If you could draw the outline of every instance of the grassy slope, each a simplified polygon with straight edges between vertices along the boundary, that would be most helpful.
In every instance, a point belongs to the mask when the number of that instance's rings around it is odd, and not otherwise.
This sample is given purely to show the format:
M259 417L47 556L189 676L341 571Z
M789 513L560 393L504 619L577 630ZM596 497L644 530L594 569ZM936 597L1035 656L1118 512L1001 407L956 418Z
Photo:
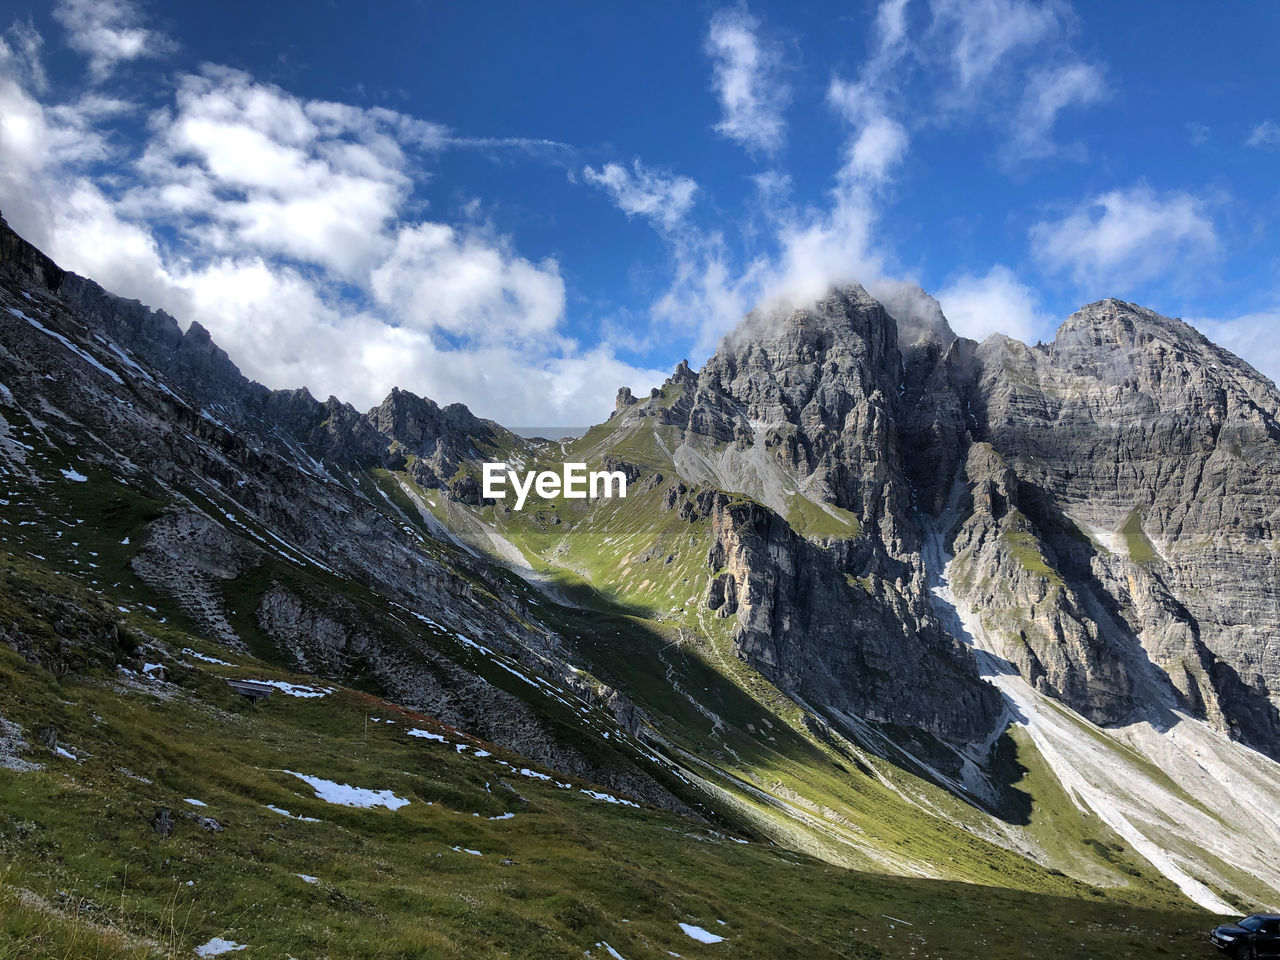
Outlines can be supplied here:
M604 940L625 957L684 956L892 956L909 943L917 956L1020 956L1019 919L1035 915L1046 956L1126 956L1136 938L1152 937L1176 952L1192 941L1205 920L1189 911L1152 911L959 884L885 877L848 871L761 843L741 844L668 814L595 801L579 792L512 772L522 762L488 745L492 757L473 756L480 744L361 692L346 689L312 700L277 695L253 709L221 683L222 674L306 681L251 660L226 668L179 656L165 657L171 682L128 682L104 671L59 680L0 648L0 713L31 733L50 724L81 763L34 748L41 772L0 772L0 843L6 864L0 926L12 956L145 956L78 920L50 926L48 910L14 895L19 888L122 931L124 943L154 940L157 954L180 955L215 935L252 946L247 956L580 956ZM411 803L395 812L326 805L287 770L394 793ZM724 945L702 947L680 934L677 921L695 923L728 937ZM147 826L158 807L172 810L177 827L164 839ZM53 575L45 584L89 606L79 587ZM174 636L173 642L237 661L193 636ZM444 734L451 744L409 738L410 726ZM292 820L265 808L268 803L320 822ZM204 831L194 815L215 817L225 830ZM36 575L19 561L18 575Z

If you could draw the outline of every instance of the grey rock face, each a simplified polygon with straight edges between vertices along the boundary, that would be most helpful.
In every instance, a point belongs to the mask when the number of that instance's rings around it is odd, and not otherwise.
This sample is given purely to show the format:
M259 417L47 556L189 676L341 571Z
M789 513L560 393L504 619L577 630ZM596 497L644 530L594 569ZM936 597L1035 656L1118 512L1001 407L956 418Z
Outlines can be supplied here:
M177 599L194 621L221 642L234 649L244 649L244 644L227 618L220 585L239 576L255 559L255 552L226 531L223 527L202 513L173 510L151 524L146 541L131 562L132 569L144 580Z
M988 634L1006 639L1004 655L1033 685L1068 704L1092 721L1103 724L1132 719L1135 711L1131 678L1123 656L1109 642L1102 617L1091 616L1086 601L1059 571L1065 564L1041 538L1037 527L1020 508L1017 478L997 453L984 443L971 445L963 473L969 489L969 502L963 505L968 515L954 535L952 549L956 552L951 581L953 589L979 611Z
M21 728L18 724L8 720L0 714L0 768L19 773L41 770L43 765L23 758L31 748L23 737Z
M895 324L880 304L859 287L850 287L817 303L812 309L750 315L741 327L729 336L692 384L687 377L684 397L665 417L671 423L682 419L687 430L721 442L753 443L762 432L765 447L805 478L808 495L851 511L896 556L918 549L918 531L902 520L910 515L910 500L892 420L900 366Z
M978 681L967 655L956 641L916 617L910 603L895 587L872 575L864 584L847 572L853 557L838 548L830 550L802 538L775 512L752 501L718 493L698 497L697 510L711 517L713 546L708 566L726 571L711 581L707 603L722 616L736 616L735 642L746 659L785 689L796 691L809 701L875 721L918 727L944 740L961 742L982 738L999 713L995 690Z
M442 408L432 401L394 388L381 405L368 413L366 419L392 456L412 455L409 471L420 485L429 488L456 487L458 470L465 464L485 459L487 450L527 450L528 443L494 422L477 418L463 404L453 404ZM478 502L478 489L473 502Z
M1021 486L1035 491L1093 539L1089 571L1099 593L1142 647L1138 652L1167 676L1187 704L1267 753L1280 754L1280 574L1280 397L1269 380L1183 323L1121 301L1108 300L1087 306L1064 322L1052 343L1031 348L1004 338L991 338L978 349L980 371L973 397L978 433L1009 462Z
M1053 343L1031 347L996 335L981 345L953 336L933 301L914 288L889 290L885 307L854 286L799 311L750 315L698 374L682 366L664 387L664 400L621 404L615 416L657 419L708 445L764 452L797 479L799 494L852 511L863 524L860 538L811 549L778 534L780 505L739 526L767 548L722 547L711 561L707 604L719 614L736 616L743 653L796 690L822 685L831 703L854 703L874 716L879 702L927 729L937 722L912 709L949 688L936 675L870 694L874 669L918 645L935 650L919 555L922 525L948 515L956 590L981 611L988 631L1007 639L1007 657L1031 682L1099 723L1123 723L1175 702L1274 756L1280 749L1280 582L1275 538L1280 525L1280 398L1271 382L1185 324L1115 300L1090 305L1064 323ZM874 585L873 599L890 598L889 615L906 639L879 651L848 597L819 599L812 590L835 570ZM845 643L859 645L868 662L842 667L841 643L812 617L825 603L846 617ZM981 727L983 696L974 697L970 715L944 721L953 732ZM668 499L678 510L694 509L673 486ZM778 595L800 596L806 583L801 615Z

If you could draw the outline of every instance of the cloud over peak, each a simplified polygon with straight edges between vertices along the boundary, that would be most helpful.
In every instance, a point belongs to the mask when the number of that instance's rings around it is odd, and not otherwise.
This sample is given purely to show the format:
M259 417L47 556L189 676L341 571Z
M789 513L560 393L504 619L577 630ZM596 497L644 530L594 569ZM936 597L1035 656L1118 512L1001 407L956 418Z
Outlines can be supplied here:
M937 297L949 322L957 334L980 341L993 334L1000 333L1025 342L1033 342L1051 329L1051 320L1041 312L1037 294L1017 277L1011 269L1002 264L996 264L983 276L965 274L955 279L938 293Z

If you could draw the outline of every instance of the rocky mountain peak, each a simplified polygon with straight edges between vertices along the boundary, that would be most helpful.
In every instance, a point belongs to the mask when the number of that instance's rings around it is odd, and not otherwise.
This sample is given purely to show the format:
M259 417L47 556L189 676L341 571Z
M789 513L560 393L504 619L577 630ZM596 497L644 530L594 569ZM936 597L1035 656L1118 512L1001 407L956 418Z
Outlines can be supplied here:
M382 403L367 414L367 419L378 432L416 452L421 449L427 441L437 439L444 429L444 419L442 409L433 401L394 386Z
M735 329L725 336L716 352L716 357L726 359L761 351L777 359L810 362L815 354L844 343L866 341L875 328L884 328L886 316L880 303L857 283L832 288L818 300L802 305L780 302L753 310Z
M1058 329L1054 344L1071 345L1091 342L1095 347L1111 344L1130 346L1162 332L1167 336L1184 337L1188 334L1195 335L1192 329L1180 321L1165 317L1137 305L1114 298L1108 298L1085 305L1065 320Z
M1162 407L1196 410L1206 407L1255 408L1273 419L1280 413L1274 384L1245 361L1213 343L1194 327L1179 319L1166 317L1139 305L1108 298L1085 306L1065 320L1047 349L1050 360L1076 374L1084 373L1106 384L1135 387L1158 401Z
M52 260L13 231L0 214L0 262L4 263L9 274L15 281L31 287L57 292L60 287L65 274Z
M898 341L904 352L934 344L945 348L958 339L942 311L940 303L915 283L895 283L878 286L875 295L896 322L898 330Z

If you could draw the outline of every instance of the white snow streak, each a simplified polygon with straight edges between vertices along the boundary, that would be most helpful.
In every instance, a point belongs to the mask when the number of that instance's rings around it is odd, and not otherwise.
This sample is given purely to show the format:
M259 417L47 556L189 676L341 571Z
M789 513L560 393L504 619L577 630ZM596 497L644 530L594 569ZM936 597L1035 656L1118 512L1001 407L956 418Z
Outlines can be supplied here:
M385 807L391 811L410 804L409 800L397 796L390 790L374 790L357 787L286 770L285 772L302 780L312 787L318 798L330 804L361 808Z
M685 934L696 941L706 944L714 944L724 941L726 938L713 934L697 925L688 924L680 921L678 925Z

